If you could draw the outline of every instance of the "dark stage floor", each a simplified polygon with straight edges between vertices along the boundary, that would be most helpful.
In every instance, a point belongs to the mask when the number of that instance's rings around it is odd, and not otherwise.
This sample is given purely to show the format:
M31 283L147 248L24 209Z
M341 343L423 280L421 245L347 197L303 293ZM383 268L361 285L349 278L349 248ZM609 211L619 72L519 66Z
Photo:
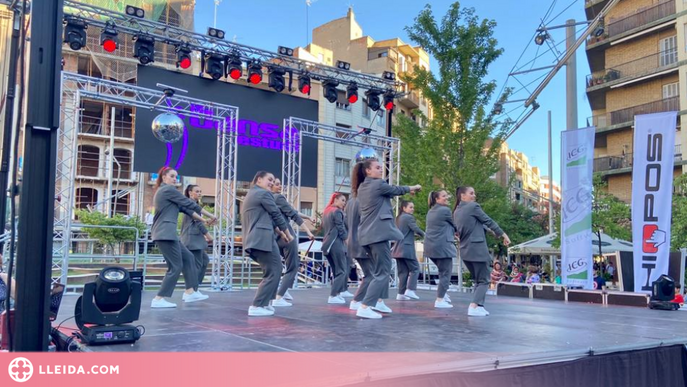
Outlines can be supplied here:
M488 296L487 303L491 316L484 318L466 316L466 310L471 294L450 292L455 308L449 310L433 308L434 292L419 290L421 301L396 301L394 289L387 304L394 312L380 320L359 319L347 306L327 305L328 289L290 290L295 299L293 307L278 308L274 317L247 317L247 310L255 291L247 290L224 293L205 292L210 296L209 300L188 304L181 302L181 291L175 291L173 299L179 304L177 309L150 310L149 304L154 292L145 292L141 316L137 324L145 325L146 333L136 344L89 347L90 351L147 352L203 351L250 352L453 352L470 353L470 357L537 354L543 352L577 350L593 347L597 350L626 345L647 346L663 341L687 340L687 313L680 311L660 311L634 307L612 306L525 299L501 296ZM57 323L73 315L75 295L65 295ZM72 319L63 324L63 328L75 326Z

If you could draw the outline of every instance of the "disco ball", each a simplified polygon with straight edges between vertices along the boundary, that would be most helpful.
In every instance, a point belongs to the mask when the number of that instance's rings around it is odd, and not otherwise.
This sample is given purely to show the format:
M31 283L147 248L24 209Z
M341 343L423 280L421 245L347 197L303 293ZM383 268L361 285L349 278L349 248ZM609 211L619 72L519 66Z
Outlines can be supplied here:
M362 162L368 159L378 159L378 157L374 149L368 148L364 148L357 152L357 153L355 157L357 163L358 162Z
M151 126L154 136L159 140L165 143L175 143L182 137L184 130L184 121L175 114L163 113L157 116L153 121Z

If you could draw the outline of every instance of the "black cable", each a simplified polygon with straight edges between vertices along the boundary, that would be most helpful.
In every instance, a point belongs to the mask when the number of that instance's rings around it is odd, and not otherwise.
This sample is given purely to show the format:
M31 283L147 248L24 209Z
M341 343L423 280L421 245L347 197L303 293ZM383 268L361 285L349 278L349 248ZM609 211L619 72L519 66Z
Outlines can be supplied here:
M75 318L75 316L72 316L68 318L63 320L63 321L59 323L55 329L59 330L63 323L71 319ZM79 329L75 329L73 330L77 330Z
M577 0L573 0L570 5L569 5L558 14L547 22L547 24L551 23L554 20L560 16L565 12L577 2Z

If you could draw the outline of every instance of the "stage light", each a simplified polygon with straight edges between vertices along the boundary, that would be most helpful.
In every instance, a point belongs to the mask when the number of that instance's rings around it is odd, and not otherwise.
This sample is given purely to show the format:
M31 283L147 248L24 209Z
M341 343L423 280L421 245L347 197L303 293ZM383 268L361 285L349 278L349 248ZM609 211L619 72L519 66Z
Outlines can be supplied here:
M177 59L176 65L178 67L176 68L189 69L192 63L191 54L191 49L186 46L180 46L182 45L176 47Z
M285 78L284 80L285 71L284 69L277 67L273 68L270 68L268 86L276 91L276 92L280 93L284 90L285 86Z
M384 71L383 74L383 79L391 81L395 81L396 79L396 75L394 72L388 71Z
M598 25L600 26L597 26L593 33L594 36L598 38L599 37L600 37L605 33L605 29L603 25Z
M146 65L150 63L154 62L154 55L155 49L154 47L155 41L153 37L145 35L136 35L134 38L135 42L134 49L134 57L139 59L139 61L142 65Z
M250 83L255 84L259 84L262 80L262 67L259 61L251 61L248 65L248 79Z
M389 90L384 94L384 106L387 111L392 111L394 107L394 96L395 98L393 91Z
M86 30L88 27L85 21L77 18L71 17L65 18L64 37L63 41L68 44L71 49L76 51L81 49L82 47L86 45Z
M308 94L309 96L311 89L311 81L310 77L306 74L304 74L300 76L299 81L299 85L298 87L300 92L304 94Z
M535 44L540 46L544 44L544 43L548 37L548 35L546 31L540 31L534 40Z
M281 46L278 47L278 52L280 55L289 56L293 56L294 52L295 51L291 48Z
M240 79L242 75L242 62L238 54L233 54L227 58L227 69L226 74L233 79L236 80Z
M102 30L100 40L101 45L105 51L110 52L114 52L118 47L118 34L114 26L108 23L108 25Z
M217 80L225 75L224 66L224 57L216 54L205 54L205 66L204 70L213 80Z
M350 70L350 63L342 61L338 60L340 61L337 61L337 68L341 69L342 70Z
M126 14L130 16L138 17L139 18L143 18L145 17L145 13L143 9L136 7L128 5L127 5L125 9Z
M365 92L368 107L375 112L379 110L381 106L380 101L380 97L379 97L381 93L379 90L370 89Z
M212 37L220 39L224 39L225 35L225 31L214 28L210 27L208 28L208 32L207 34L211 37Z
M331 103L335 103L338 99L338 94L337 87L339 83L336 81L331 80L327 80L322 83L322 84L324 91L324 97Z
M349 104L353 104L357 102L359 97L358 96L358 88L356 84L357 83L352 83L347 86L347 99L349 103Z

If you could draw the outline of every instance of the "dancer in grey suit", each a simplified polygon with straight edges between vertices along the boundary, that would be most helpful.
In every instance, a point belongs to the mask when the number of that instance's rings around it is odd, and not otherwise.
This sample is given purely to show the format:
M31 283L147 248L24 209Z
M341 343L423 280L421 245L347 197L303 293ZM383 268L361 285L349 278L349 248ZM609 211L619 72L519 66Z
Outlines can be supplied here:
M450 209L448 205L449 195L444 189L440 191L434 191L429 194L428 202L430 209L427 214L426 223L426 232L424 244L424 256L430 258L438 268L439 274L439 285L437 289L437 297L434 304L435 308L452 308L449 298L446 297L446 293L450 286L450 281L453 265L453 259L457 254L457 250L454 244L455 234L457 230L452 218Z
M263 273L263 278L259 286L252 305L248 312L249 316L270 316L274 314L274 308L268 304L276 297L278 289L282 267L277 240L277 236L287 243L294 239L289 230L288 225L276 204L271 190L275 176L268 172L259 171L255 176L252 182L252 186L245 197L241 211L241 216L243 236L242 242L244 251L261 266Z
M277 242L284 260L285 270L282 276L275 300L272 302L272 306L279 307L287 307L293 304L287 301L294 298L287 292L294 284L299 267L300 260L297 234L288 223L292 220L303 229L311 240L314 240L314 235L304 224L303 218L308 216L298 213L288 202L285 196L281 194L282 185L280 180L275 178L272 189L275 201L288 225L289 232L295 237L291 242L287 243L281 238ZM316 222L314 218L308 218L312 223Z
M403 236L395 225L390 198L419 191L422 186L397 186L389 185L383 179L383 166L375 159L369 159L356 164L353 172L352 189L358 200L360 215L360 223L358 229L359 243L371 257L374 266L373 273L373 278L367 290L365 297L357 311L358 317L378 319L382 316L371 309L386 313L391 313L391 309L386 306L383 300L379 301L383 296L386 288L388 289L392 261L389 241L401 240Z
M196 286L196 292L203 281L209 264L209 258L206 251L209 242L212 242L212 236L208 231L204 224L195 220L187 215L182 218L181 233L181 243L194 255L198 279ZM198 185L189 184L185 190L184 195L198 204L203 193Z
M509 246L510 240L496 222L486 215L476 200L476 195L473 187L458 187L456 191L456 203L453 213L453 220L457 227L460 241L460 256L470 272L476 285L472 302L468 309L468 316L488 316L489 312L483 307L490 280L488 265L492 259L486 242L485 229L493 231L497 237L502 238L504 245Z
M206 222L200 214L204 212L197 203L186 197L177 190L175 186L178 171L168 167L164 167L159 171L156 186L157 190L154 197L155 213L151 233L152 239L156 244L166 261L168 268L157 295L151 302L151 308L172 308L177 306L163 298L171 296L181 273L183 273L186 290L182 300L186 302L193 302L207 299L207 296L196 292L198 276L196 269L194 256L179 240L177 233L177 225L180 211L191 217L198 222Z
M345 208L345 212L348 229L347 249L348 257L355 259L358 263L363 273L363 277L355 294L349 306L350 310L357 310L360 306L360 304L364 298L370 283L373 277L373 268L372 261L366 251L360 245L358 239L358 228L360 220L360 215L358 202L355 196L351 196Z
M415 292L417 289L417 282L420 269L415 250L415 234L424 237L425 233L418 227L414 215L414 204L408 200L401 203L401 212L396 220L397 226L403 235L402 239L396 242L392 250L392 257L397 260L398 280L398 289L397 300L403 300L420 299Z
M324 236L322 246L322 251L327 259L332 273L332 281L330 295L328 301L329 304L345 304L346 302L340 294L345 291L347 278L348 267L344 243L348 237L348 233L344 217L343 209L346 204L346 198L342 193L336 192L331 197L329 202L324 211L322 222Z

